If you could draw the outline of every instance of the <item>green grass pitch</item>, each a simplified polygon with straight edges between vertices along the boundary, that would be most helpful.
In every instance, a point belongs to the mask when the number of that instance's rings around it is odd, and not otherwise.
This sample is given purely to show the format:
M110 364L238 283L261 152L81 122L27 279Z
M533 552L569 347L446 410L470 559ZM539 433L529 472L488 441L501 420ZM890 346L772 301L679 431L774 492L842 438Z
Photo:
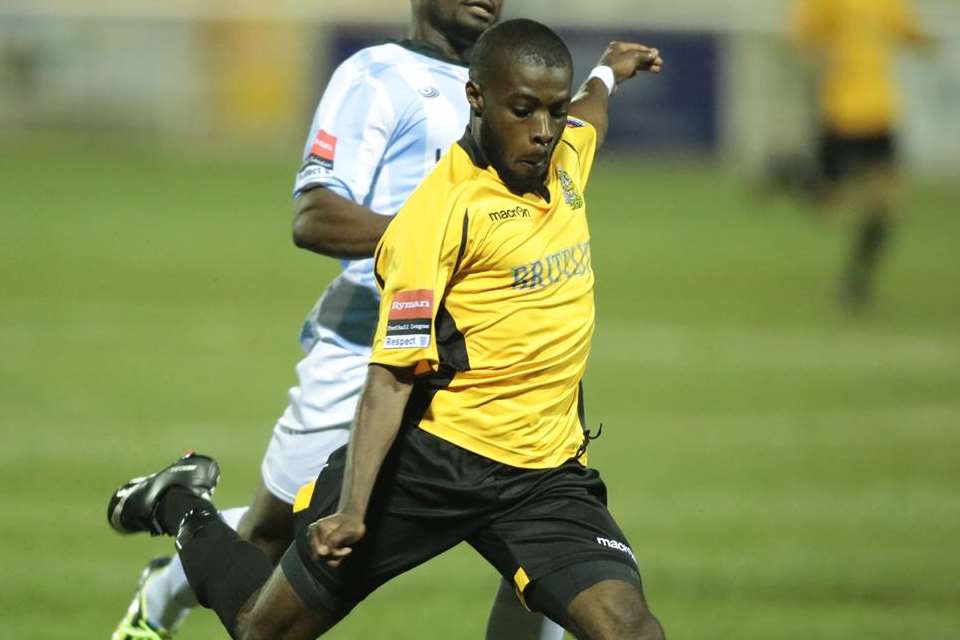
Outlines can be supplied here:
M833 286L847 244L843 226L818 221L786 201L753 201L740 183L708 167L668 166L608 158L598 163L588 195L600 318L586 386L589 421L604 424L604 437L591 446L591 460L609 482L612 505L641 562L649 599L673 639L954 639L960 637L960 255L960 191L955 187L915 186L871 314L848 318L833 305ZM0 197L0 497L4 509L0 529L0 639L107 638L126 606L139 570L149 557L172 550L168 540L118 537L105 525L105 501L118 482L166 462L189 446L218 455L224 470L219 505L245 504L258 479L260 458L293 377L299 322L336 268L335 262L296 250L289 241L289 189L296 164L289 156L191 153L68 137L10 140L1 148ZM335 639L480 638L497 577L470 549L458 549L384 587L328 637ZM202 610L189 618L180 638L225 638L213 615Z

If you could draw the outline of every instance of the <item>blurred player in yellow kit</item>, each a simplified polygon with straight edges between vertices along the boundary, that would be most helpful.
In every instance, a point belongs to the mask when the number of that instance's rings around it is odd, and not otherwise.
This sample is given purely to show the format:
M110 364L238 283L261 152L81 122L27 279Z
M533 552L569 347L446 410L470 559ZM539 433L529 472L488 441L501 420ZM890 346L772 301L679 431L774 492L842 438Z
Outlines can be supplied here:
M896 132L901 109L899 93L894 76L897 50L900 45L925 45L931 41L921 28L910 0L797 0L790 29L803 51L814 58L820 73L819 97L821 130L818 155L822 180L822 202L831 210L842 204L856 208L859 216L849 262L843 275L840 292L842 303L853 311L870 301L874 273L880 257L887 244L900 203L900 182L896 159Z

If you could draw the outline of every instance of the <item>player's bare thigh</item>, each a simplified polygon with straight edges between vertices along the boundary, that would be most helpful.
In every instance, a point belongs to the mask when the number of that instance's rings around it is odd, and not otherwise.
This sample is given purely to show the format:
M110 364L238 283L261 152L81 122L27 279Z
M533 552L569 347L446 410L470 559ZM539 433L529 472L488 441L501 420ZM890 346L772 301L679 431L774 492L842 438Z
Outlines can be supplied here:
M604 580L589 587L578 594L567 607L568 625L579 640L663 640L664 634L661 626L648 607L641 589L636 585L620 580Z
M235 634L236 640L313 640L323 634L337 622L338 618L322 610L315 610L307 608L293 589L281 568L277 567L265 585L253 595L238 615Z
M266 553L275 566L293 540L293 514L291 505L277 498L269 491L261 480L250 508L243 515L238 525L238 533Z

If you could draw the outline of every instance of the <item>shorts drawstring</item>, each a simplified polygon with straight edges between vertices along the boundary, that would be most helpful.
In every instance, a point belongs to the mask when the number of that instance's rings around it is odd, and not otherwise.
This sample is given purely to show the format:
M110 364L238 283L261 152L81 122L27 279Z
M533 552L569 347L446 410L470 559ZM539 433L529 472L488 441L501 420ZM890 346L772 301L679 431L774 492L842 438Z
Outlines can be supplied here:
M589 429L583 429L584 438L574 457L579 460L586 452L590 442L597 439L601 436L603 424L600 423L597 431L594 435Z

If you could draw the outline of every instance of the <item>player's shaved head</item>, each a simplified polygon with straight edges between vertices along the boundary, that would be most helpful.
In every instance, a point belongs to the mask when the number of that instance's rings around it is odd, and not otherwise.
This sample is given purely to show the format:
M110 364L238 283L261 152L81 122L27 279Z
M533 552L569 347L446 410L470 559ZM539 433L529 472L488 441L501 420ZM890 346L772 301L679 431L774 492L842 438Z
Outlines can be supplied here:
M490 29L481 36L471 55L470 78L465 91L473 113L471 130L487 158L507 186L516 193L543 192L550 159L566 125L566 116L571 101L573 67L571 54L562 40L549 28L533 20L520 19L505 22Z
M493 78L502 77L510 68L519 64L526 65L538 65L550 68L564 68L572 71L573 63L571 54L567 46L557 34L545 25L529 19L517 19L504 22L489 29L479 39L471 54L470 80L482 86Z

